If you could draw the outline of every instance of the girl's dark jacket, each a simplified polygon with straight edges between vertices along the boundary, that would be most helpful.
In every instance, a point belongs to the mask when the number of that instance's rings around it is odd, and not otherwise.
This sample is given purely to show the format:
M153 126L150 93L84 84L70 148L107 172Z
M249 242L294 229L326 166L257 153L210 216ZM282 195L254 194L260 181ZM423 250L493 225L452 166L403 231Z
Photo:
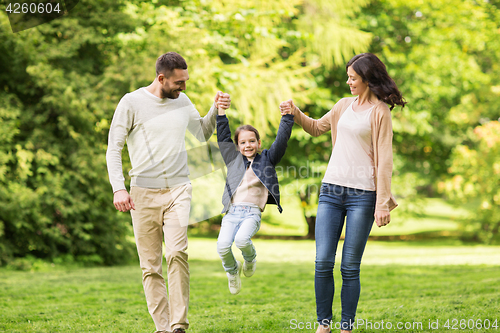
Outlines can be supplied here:
M268 197L267 204L276 204L280 213L283 211L280 205L280 200L279 185L275 167L285 153L294 122L294 115L287 115L282 116L277 135L275 140L269 149L264 149L261 154L256 155L251 166L255 174L258 178L268 190ZM239 151L231 138L231 133L226 115L217 115L217 137L218 145L227 168L227 174L225 188L222 199L224 207L222 213L227 212L233 196L241 182L247 169L251 162L244 156Z

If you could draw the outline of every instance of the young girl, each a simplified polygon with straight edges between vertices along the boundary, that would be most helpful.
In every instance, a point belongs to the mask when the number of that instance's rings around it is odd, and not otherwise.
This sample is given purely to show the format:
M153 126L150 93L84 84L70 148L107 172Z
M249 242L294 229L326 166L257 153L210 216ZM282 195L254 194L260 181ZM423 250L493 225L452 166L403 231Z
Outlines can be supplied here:
M280 124L276 138L269 150L265 149L259 154L261 143L259 133L253 126L247 125L241 126L236 130L233 143L227 117L224 108L219 106L217 120L217 138L220 150L227 168L227 177L222 201L224 206L222 213L226 213L223 219L217 243L217 250L227 275L231 294L238 294L241 289L241 269L246 277L251 277L256 269L256 252L251 239L260 228L261 214L267 203L276 204L281 214L279 187L275 166L280 161L284 154L291 134L294 116L290 114L282 116ZM241 251L244 261L243 265L235 259L231 249L233 241Z
M340 326L342 333L351 332L354 326L355 315L360 294L360 263L374 220L379 227L387 225L391 221L389 212L398 205L391 193L391 180L393 163L392 152L392 124L390 111L397 105L404 106L406 103L392 78L388 75L385 65L374 54L365 53L354 56L348 63L346 69L350 91L356 97L344 98L334 105L332 110L317 120L308 117L295 106L291 100L282 103L280 107L282 114L291 112L295 115L297 123L307 132L316 137L331 130L332 152L320 192L316 221L316 243L315 286L318 326L317 333L325 333L330 332L334 291L333 270L338 243L345 223L345 239L343 244L341 268L342 280L341 300L342 306Z

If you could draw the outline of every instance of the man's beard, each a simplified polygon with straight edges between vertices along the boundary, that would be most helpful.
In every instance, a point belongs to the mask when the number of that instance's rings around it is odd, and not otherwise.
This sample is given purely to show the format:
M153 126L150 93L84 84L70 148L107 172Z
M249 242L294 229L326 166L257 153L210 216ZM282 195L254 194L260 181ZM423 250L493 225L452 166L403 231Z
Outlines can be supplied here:
M179 90L167 90L161 89L162 98L177 99L182 91L183 90L177 89Z

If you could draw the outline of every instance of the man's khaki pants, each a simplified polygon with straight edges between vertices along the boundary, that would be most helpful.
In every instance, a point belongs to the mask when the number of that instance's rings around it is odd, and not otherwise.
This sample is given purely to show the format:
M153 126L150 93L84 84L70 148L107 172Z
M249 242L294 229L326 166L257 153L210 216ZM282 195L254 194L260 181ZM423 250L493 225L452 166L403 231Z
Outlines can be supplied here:
M136 209L131 211L135 238L142 271L143 284L149 312L153 318L157 331L171 332L176 328L182 328L187 329L189 325L187 318L189 295L189 273L187 249L187 228L189 216L191 196L191 183L173 188L161 189L151 189L139 187L131 187L130 193ZM168 289L168 294L162 271L162 246L163 236L166 247L166 253Z

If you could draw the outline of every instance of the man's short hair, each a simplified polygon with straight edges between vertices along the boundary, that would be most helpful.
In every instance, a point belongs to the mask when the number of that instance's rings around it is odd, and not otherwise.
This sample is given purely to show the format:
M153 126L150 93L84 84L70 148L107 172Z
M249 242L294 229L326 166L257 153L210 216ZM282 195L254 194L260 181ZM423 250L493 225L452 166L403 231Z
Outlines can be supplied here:
M157 59L156 64L156 76L163 73L167 77L169 77L175 69L181 69L185 70L188 66L185 60L182 56L175 52L169 52L162 55Z

